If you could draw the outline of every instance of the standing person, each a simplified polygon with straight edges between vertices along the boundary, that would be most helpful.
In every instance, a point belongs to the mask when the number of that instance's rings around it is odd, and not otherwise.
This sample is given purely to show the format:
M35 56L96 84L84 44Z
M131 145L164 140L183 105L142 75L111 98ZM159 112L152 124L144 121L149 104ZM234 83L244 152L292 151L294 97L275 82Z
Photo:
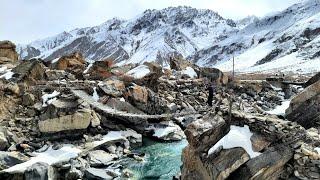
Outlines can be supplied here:
M215 83L212 81L210 85L209 85L207 89L209 92L208 101L207 102L210 107L212 107L212 103L214 94L215 87Z

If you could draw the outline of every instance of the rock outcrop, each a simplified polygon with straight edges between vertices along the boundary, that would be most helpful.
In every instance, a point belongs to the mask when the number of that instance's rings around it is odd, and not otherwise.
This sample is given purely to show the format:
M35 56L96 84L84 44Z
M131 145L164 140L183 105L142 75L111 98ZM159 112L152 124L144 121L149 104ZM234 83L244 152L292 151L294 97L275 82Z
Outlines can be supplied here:
M14 62L18 60L18 55L16 51L16 45L9 41L0 41L0 60L1 58L0 62Z
M74 74L80 78L81 76L82 78L82 74L85 68L86 61L85 60L81 53L77 52L75 52L69 55L63 56L56 61L58 62L54 62L51 66L53 69L64 70L67 72L70 72Z
M89 79L99 80L103 80L108 78L112 76L113 75L111 71L112 71L113 60L109 59L107 59L100 61L95 61L92 65L88 65L90 66L87 72L86 72Z
M47 133L52 133L69 130L73 130L86 129L90 125L91 119L94 119L91 115L91 111L87 111L83 112L77 112L73 114L69 115L67 115L56 118L44 120L39 122L39 128L40 132Z
M19 82L25 82L29 84L32 84L37 82L40 81L46 80L46 74L45 76L46 67L43 63L41 59L30 59L32 60L24 61L14 68L12 70L15 74L14 76L17 80Z
M315 127L315 126L319 126L320 118L320 81L318 81L313 84L309 86L291 100L289 108L286 111L286 116L288 120L297 122L306 128Z

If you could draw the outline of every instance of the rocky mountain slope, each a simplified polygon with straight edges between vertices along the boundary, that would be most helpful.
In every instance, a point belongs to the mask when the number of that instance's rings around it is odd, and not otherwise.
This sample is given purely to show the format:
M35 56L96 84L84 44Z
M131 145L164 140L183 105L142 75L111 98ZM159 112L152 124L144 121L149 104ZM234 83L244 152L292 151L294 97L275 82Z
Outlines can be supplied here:
M166 67L168 58L172 53L179 54L201 66L216 66L226 71L231 70L231 58L235 55L236 70L241 72L262 71L290 71L311 72L319 70L320 65L319 56L320 25L319 20L320 0L309 0L292 6L281 12L259 19L255 17L250 17L237 21L229 20L210 10L200 10L189 7L173 7L160 10L147 10L135 18L128 20L112 19L98 26L76 29L69 32L64 32L53 37L35 41L27 45L18 45L18 51L22 58L40 57L46 60L52 60L75 51L80 51L87 59L96 60L111 58L120 64L135 63L141 63L147 61L157 61Z

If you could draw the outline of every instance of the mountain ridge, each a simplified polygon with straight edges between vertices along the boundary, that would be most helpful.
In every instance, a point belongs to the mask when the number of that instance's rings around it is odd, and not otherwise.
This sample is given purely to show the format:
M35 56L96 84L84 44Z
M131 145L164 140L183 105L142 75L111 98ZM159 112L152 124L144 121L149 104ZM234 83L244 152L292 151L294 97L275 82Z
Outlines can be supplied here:
M320 24L317 20L320 10L319 0L311 0L295 4L280 12L262 18L250 17L246 19L235 21L224 18L214 11L183 6L166 8L161 10L147 10L134 18L127 20L116 18L111 19L97 26L82 28L77 28L68 32L61 33L55 36L35 41L27 45L17 46L22 58L39 57L49 61L74 51L80 51L88 60L101 60L107 58L114 59L116 63L122 64L133 63L142 63L146 61L158 61L162 66L167 66L168 57L174 54L179 54L201 66L215 66L226 71L230 70L230 59L234 56L236 57L237 71L262 71L270 67L261 68L266 64L283 57L295 53L295 62L318 58L320 48L312 46L318 42L318 28ZM299 44L298 41L302 41L307 37L300 35L309 28L311 35L305 43ZM243 60L245 56L252 56L253 60ZM286 66L283 70L292 70ZM306 53L311 55L307 57Z

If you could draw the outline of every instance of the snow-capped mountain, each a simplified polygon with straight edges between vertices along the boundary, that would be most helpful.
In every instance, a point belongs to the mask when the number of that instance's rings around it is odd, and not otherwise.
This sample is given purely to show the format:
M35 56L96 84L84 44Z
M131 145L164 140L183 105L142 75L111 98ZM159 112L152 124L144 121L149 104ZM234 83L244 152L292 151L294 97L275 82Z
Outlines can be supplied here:
M161 10L147 10L137 17L133 19L129 20L112 19L98 26L79 29L76 29L70 32L64 32L56 36L33 42L26 46L19 47L22 58L29 58L33 56L37 56L47 60L51 60L74 51L81 51L87 59L98 60L105 58L111 58L116 60L116 62L129 63L138 63L146 61L162 60L170 53L177 52L185 57L189 56L202 49L208 47L224 38L224 34L228 34L237 30L236 25L232 20L225 19L216 13L210 10L200 10L189 7L174 7Z
M232 58L235 57L235 69L240 72L261 71L292 71L309 72L320 71L320 47L319 43L320 37L320 0L309 0L294 5L281 12L257 20L235 33L229 35L229 37L213 45L212 47L198 51L195 55L188 58L203 66L215 64L213 65L225 71L232 69Z
M320 0L309 0L294 5L283 11L258 19L252 15L242 20L235 21L223 18L215 12L210 10L197 9L189 7L172 7L161 10L147 10L137 17L129 20L112 19L98 26L76 29L69 32L64 32L53 37L35 41L27 45L19 45L18 50L22 58L40 57L46 60L52 60L63 55L79 50L88 60L100 60L106 58L113 58L118 64L131 63L141 63L145 61L157 61L164 64L170 55L178 53L201 66L214 66L226 71L230 70L232 63L231 58L235 56L236 71L290 71L296 71L307 72L320 70Z

